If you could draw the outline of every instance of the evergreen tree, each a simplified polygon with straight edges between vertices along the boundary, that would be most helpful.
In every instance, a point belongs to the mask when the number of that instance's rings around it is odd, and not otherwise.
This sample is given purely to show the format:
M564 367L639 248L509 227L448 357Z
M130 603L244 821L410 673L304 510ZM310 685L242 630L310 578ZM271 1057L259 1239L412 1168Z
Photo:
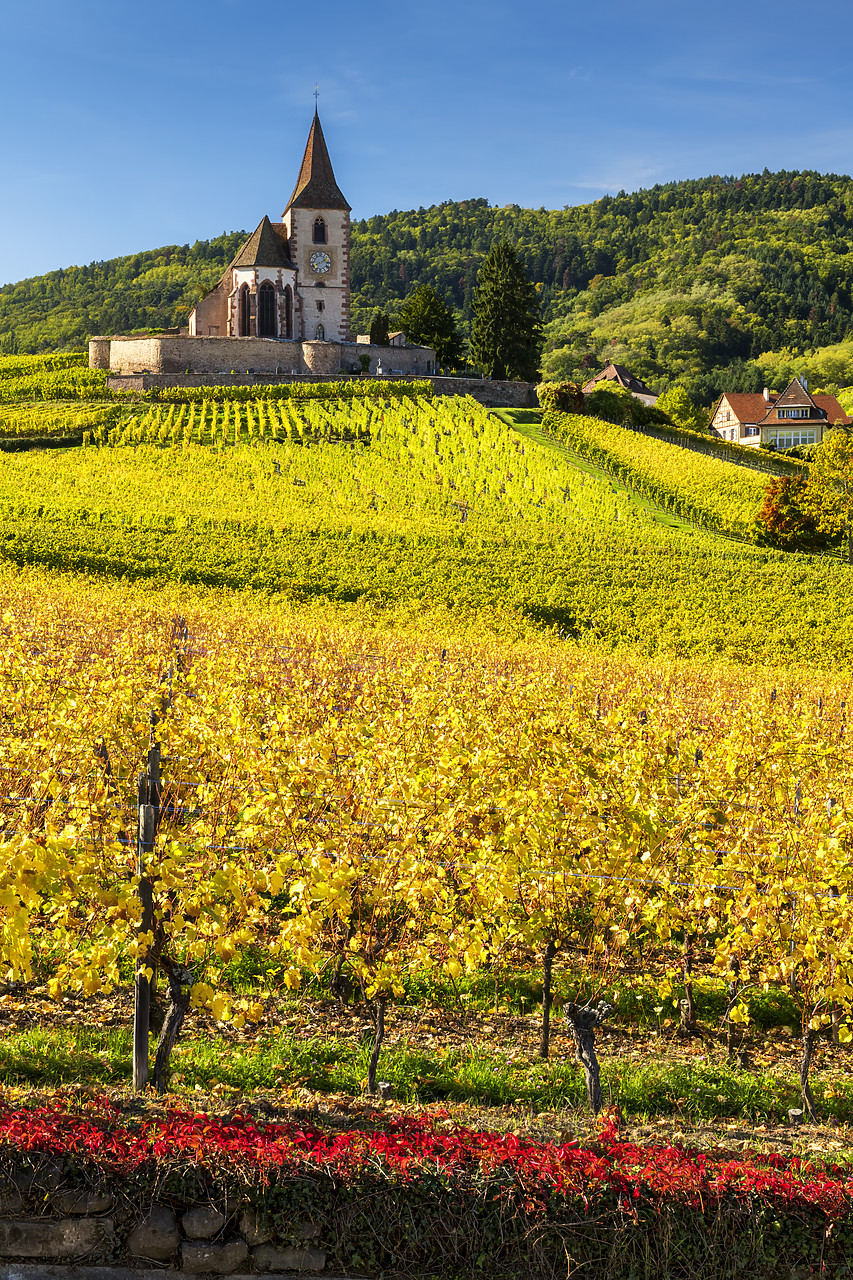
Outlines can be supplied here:
M387 314L380 309L377 308L374 313L371 322L369 334L371 345L385 346L389 346L389 318Z
M405 299L398 313L396 322L409 341L434 348L439 365L448 369L458 368L462 359L462 345L456 326L454 313L430 285L422 284Z
M498 379L510 378L531 381L536 380L543 342L540 305L536 287L527 277L512 246L503 240L491 249L481 264L474 296L471 335L471 354L473 362L485 375Z

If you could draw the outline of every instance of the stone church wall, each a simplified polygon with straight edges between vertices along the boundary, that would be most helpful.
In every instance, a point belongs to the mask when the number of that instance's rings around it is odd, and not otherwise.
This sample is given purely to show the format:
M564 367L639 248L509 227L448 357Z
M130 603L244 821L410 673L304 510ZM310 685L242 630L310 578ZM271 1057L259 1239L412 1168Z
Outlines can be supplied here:
M425 375L435 372L435 353L429 348L415 346L402 348L377 347L364 344L329 342L284 342L263 338L194 337L174 336L92 338L90 342L90 365L124 375L141 373L222 375L237 374L298 375L310 374L329 376L342 372L348 374L360 370L359 357L365 354L371 360L368 372L375 373L380 362L384 373Z
M221 336L227 336L229 281L219 283L214 290L196 304L191 320L196 334L217 334Z

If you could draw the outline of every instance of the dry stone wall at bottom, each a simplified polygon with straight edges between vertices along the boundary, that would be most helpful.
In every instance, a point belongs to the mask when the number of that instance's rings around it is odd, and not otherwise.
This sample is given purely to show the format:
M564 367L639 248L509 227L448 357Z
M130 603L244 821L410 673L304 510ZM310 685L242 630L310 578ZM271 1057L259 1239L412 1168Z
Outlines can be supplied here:
M121 1205L114 1196L69 1192L53 1197L50 1214L36 1217L24 1198L15 1192L0 1202L0 1212L20 1211L13 1216L0 1216L0 1275L24 1274L19 1268L5 1268L2 1262L29 1263L101 1264L119 1262L136 1267L146 1264L172 1268L185 1275L218 1275L323 1272L327 1256L318 1239L320 1228L311 1222L297 1224L290 1234L299 1242L275 1241L270 1232L261 1228L254 1210L223 1205L198 1204L181 1213L166 1204L155 1204L140 1210Z

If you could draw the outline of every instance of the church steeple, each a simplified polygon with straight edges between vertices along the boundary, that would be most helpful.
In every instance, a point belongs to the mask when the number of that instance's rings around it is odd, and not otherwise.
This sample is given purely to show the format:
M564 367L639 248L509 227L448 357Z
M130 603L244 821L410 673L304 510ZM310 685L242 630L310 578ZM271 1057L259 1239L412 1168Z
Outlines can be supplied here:
M349 212L351 208L337 185L318 114L316 109L295 188L285 209L285 214L292 208L307 208L319 210L340 210Z

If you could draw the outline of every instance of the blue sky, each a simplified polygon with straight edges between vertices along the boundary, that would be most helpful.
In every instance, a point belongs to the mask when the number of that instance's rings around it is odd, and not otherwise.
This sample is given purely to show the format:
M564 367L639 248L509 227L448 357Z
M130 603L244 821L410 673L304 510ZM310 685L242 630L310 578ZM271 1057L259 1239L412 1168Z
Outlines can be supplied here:
M850 88L851 0L717 0L714 4L667 0L537 3L432 0L424 6L381 0L362 5L331 0L275 4L229 0L2 0L0 284L61 267L255 226L264 212L278 219L293 184L311 120L315 80L320 86L320 113L338 179L356 217L480 195L494 204L558 207L674 179L785 168L849 173L853 167L853 95Z

